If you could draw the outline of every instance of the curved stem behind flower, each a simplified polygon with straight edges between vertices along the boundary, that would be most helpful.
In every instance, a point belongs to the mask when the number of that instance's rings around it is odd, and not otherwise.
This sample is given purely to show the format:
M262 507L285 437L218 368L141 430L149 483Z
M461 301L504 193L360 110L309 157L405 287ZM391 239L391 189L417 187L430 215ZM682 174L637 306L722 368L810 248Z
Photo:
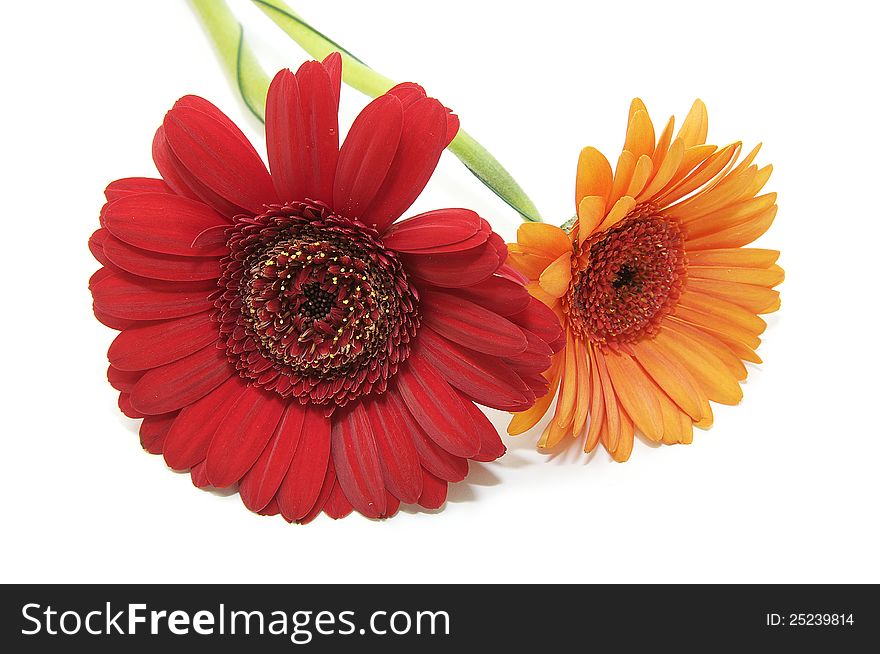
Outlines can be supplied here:
M215 45L225 70L235 83L248 109L263 123L264 119L266 99L270 78L262 68L253 52L244 39L243 28L229 9L225 0L191 0L194 8Z
M224 66L234 80L248 108L262 121L269 79L244 40L242 28L230 11L224 0L191 0L219 53ZM343 57L343 79L350 86L372 97L383 94L395 85L394 81L373 70L357 57L307 23L281 0L253 0L277 25L314 58L320 59L337 50ZM485 185L527 221L541 222L540 214L534 204L504 167L478 142L462 129L447 148Z

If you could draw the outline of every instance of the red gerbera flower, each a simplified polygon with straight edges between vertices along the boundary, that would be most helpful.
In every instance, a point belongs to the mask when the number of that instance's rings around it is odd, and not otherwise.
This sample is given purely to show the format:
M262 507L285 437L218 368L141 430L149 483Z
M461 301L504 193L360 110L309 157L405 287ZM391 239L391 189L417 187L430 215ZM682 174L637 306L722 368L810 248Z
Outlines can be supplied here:
M357 118L340 149L337 122L341 60L333 54L322 63L308 62L295 73L280 71L269 89L265 121L270 174L255 149L227 116L201 97L185 96L167 114L153 142L153 157L162 179L130 178L112 182L90 248L103 267L90 280L97 319L120 332L109 349L109 382L120 391L119 406L128 417L142 418L141 443L177 470L189 469L196 486L237 487L247 508L263 514L281 513L288 521L308 522L322 510L336 519L354 510L374 519L393 515L401 501L435 509L445 501L447 484L465 478L469 460L492 461L505 451L497 432L473 401L510 412L525 409L548 390L542 373L563 341L555 315L525 291L522 278L506 266L507 247L486 221L467 209L436 210L394 223L421 192L458 128L457 118L415 84L401 84L369 104Z

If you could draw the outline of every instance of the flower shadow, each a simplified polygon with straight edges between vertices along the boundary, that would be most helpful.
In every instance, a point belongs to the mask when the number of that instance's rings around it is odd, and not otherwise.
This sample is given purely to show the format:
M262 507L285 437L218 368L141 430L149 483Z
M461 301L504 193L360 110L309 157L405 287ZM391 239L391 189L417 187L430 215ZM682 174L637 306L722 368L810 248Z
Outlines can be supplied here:
M436 509L428 509L414 504L400 505L400 512L411 514L417 514L421 513L430 514L442 513L448 504L469 502L477 499L475 487L488 487L495 486L501 483L501 479L494 473L489 465L470 461L468 475L463 481L450 484L448 488L447 500L442 506Z

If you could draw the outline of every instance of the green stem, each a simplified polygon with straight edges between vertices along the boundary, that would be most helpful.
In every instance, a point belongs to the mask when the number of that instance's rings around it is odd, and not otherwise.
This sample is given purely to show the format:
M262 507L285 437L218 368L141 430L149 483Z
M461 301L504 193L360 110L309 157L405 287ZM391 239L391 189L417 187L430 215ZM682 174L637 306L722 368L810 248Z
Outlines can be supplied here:
M270 80L244 39L242 27L231 12L224 0L190 0L217 50L224 68L239 91L247 107L259 120L263 121L266 96ZM319 60L338 50L343 57L343 80L350 86L372 97L383 94L395 85L394 81L373 70L353 54L308 24L281 0L251 0L310 55ZM504 167L478 142L464 130L460 130L448 147L478 179L527 221L540 222L541 218L535 205Z
M266 99L270 78L262 68L253 52L244 39L243 28L232 13L224 0L190 0L193 6L215 47L225 71L239 91L248 109L262 122L264 118Z
M354 55L311 26L281 0L251 0L271 19L309 54L316 59L322 59L332 52L339 51L343 59L343 80L350 86L372 97L380 95L395 85L394 81L375 71ZM508 172L484 147L465 131L460 129L448 148L478 179L517 212L527 221L541 222L540 214L532 201Z

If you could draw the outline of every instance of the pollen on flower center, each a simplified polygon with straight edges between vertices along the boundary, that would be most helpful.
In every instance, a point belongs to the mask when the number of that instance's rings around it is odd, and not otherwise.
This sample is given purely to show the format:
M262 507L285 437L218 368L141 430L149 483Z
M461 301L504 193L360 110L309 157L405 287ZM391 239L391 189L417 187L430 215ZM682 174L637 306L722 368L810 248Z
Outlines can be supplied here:
M601 344L625 343L655 333L662 318L673 309L679 297L687 266L681 229L676 222L660 214L650 204L637 207L618 225L587 240L583 245L581 256L573 258L576 268L564 305L572 325L579 333L593 342Z
M216 304L228 355L242 375L259 386L299 398L304 403L342 405L362 395L385 390L387 381L409 354L409 342L418 330L417 295L395 253L384 248L375 230L333 214L328 208L315 202L275 206L256 218L239 218L228 234L230 252L220 282L223 292Z

